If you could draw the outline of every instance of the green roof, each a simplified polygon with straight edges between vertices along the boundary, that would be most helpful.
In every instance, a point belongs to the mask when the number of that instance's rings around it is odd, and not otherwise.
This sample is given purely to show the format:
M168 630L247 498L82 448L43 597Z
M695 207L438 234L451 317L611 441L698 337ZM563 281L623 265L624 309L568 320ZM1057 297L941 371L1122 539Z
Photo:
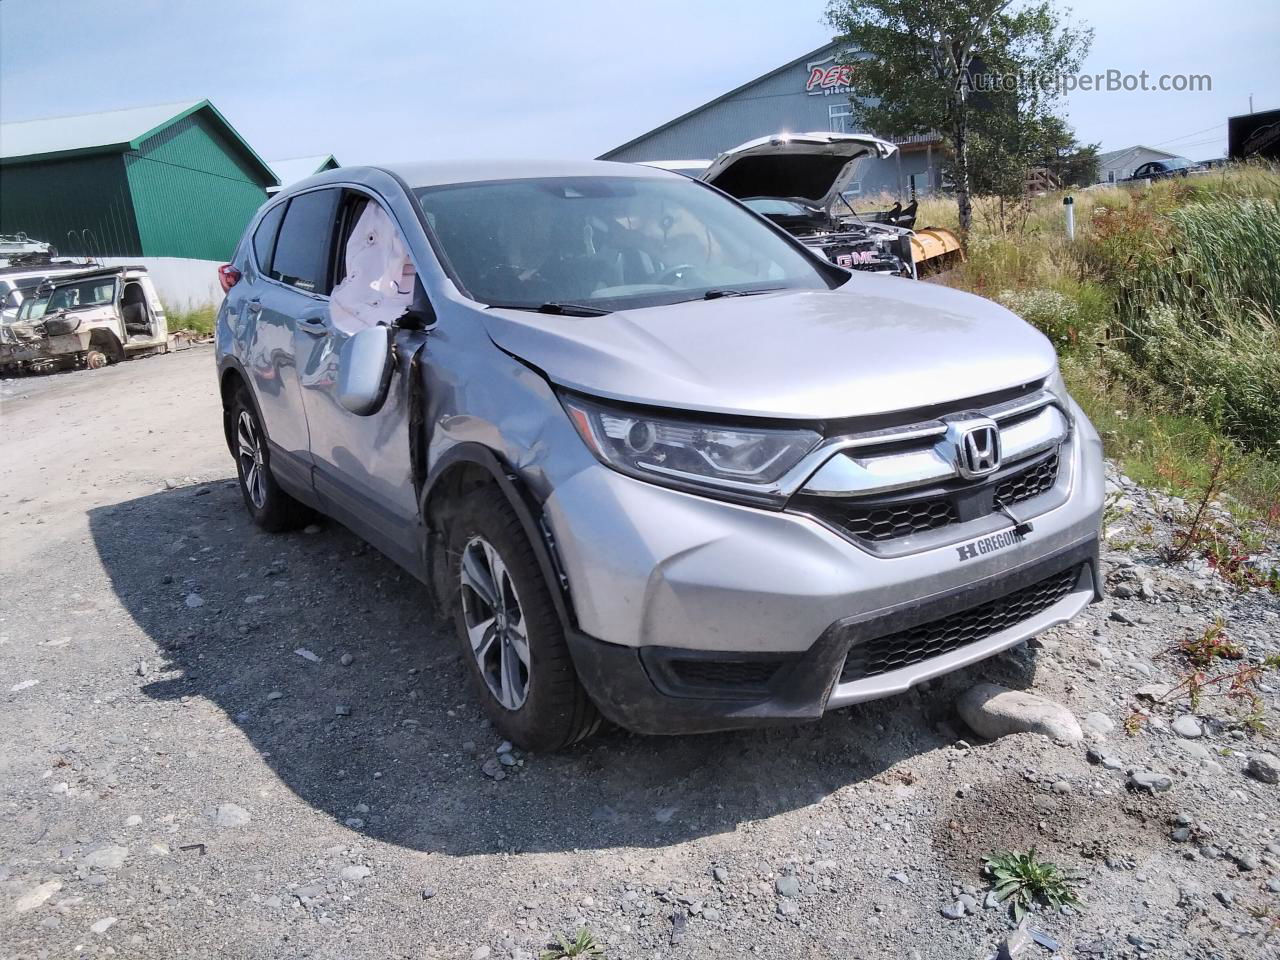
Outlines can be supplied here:
M276 183L276 175L208 100L180 102L97 113L0 124L0 162L8 164L96 153L125 152L138 149L142 142L187 117L202 110L225 132L232 143L239 147L268 184Z

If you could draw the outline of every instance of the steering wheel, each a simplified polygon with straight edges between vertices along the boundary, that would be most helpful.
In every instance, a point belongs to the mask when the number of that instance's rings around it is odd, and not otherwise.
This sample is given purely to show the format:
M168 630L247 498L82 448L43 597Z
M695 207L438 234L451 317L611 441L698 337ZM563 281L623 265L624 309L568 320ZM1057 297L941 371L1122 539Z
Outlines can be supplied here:
M697 269L694 265L686 263L674 266L663 271L659 276L654 279L654 282L658 284L672 284L686 280L688 275L686 272L692 273L696 273Z

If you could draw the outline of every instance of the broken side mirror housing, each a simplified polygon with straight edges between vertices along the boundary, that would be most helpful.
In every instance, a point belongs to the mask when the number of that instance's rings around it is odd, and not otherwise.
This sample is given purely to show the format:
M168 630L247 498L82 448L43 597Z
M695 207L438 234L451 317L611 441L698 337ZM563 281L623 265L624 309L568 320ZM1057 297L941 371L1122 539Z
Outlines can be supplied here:
M413 298L408 308L396 321L396 326L402 329L428 331L435 327L437 319L434 309L429 300L420 279L415 276Z
M341 348L338 376L338 398L341 405L351 413L361 416L371 416L381 409L387 397L395 363L393 344L394 331L391 327L379 325L364 329L347 339Z

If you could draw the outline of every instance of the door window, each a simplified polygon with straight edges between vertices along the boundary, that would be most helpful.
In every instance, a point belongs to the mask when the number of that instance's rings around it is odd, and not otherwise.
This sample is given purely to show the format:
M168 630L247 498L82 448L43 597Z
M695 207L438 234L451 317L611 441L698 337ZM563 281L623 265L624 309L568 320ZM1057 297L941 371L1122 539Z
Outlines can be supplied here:
M340 279L331 293L330 314L335 329L352 335L365 327L381 323L391 325L409 309L413 296L416 273L398 224L379 203L356 191L346 191L339 219L339 232L334 275Z
M265 214L253 236L253 246L255 258L259 268L264 274L269 275L272 267L272 258L279 228L287 203L281 203Z
M269 276L309 294L329 295L330 251L340 190L328 189L305 193L292 198L288 205L276 243Z

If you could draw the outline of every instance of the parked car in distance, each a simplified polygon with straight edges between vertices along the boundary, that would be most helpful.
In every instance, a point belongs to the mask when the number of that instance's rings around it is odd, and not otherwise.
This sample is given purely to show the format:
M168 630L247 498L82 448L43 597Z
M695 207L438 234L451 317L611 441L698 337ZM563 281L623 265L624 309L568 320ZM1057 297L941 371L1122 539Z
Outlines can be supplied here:
M1204 164L1194 162L1182 157L1176 157L1163 160L1150 161L1137 167L1131 177L1125 178L1122 182L1131 182L1149 180L1159 180L1188 175L1204 171L1206 168Z
M28 291L13 318L0 323L0 371L39 370L78 366L93 369L137 355L167 351L168 345L167 321L160 299L144 266L96 267L45 278L34 291Z
M289 186L259 210L220 276L227 295L216 320L216 355L225 433L249 516L269 532L298 527L318 511L338 520L421 580L450 617L477 694L501 735L528 749L555 749L590 735L603 717L644 734L704 731L819 718L825 711L892 694L997 653L1073 616L1102 593L1098 549L1104 481L1099 437L1065 389L1050 341L1003 307L955 289L842 269L710 185L652 167L602 162L503 161L340 168Z

